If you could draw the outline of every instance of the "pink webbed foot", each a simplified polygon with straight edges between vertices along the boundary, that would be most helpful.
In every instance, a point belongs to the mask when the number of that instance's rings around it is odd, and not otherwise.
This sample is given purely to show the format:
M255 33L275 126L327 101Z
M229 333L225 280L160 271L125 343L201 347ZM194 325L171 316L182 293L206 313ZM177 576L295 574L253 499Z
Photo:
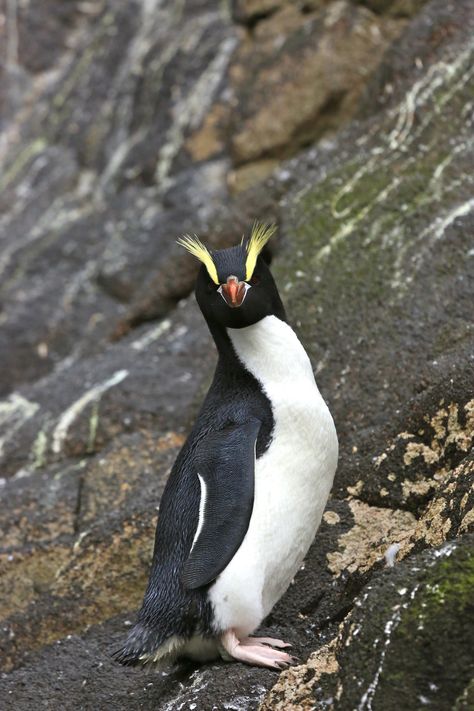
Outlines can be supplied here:
M261 666L279 670L287 668L289 665L294 664L297 660L285 652L273 648L269 646L270 644L274 647L284 648L290 646L280 640L274 640L270 638L258 638L246 637L241 640L238 639L233 630L229 630L221 636L220 642L227 655L233 659L252 665Z

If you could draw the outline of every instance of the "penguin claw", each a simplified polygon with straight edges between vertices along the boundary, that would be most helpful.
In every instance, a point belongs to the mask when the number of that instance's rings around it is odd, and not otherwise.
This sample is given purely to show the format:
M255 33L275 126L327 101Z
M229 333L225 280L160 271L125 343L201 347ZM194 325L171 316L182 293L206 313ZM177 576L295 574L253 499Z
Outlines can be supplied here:
M239 640L232 629L222 635L221 640L221 645L227 657L252 665L261 666L281 670L285 669L292 664L296 663L296 658L291 656L285 652L271 647L270 644L276 647L286 644L279 640L275 640L268 638L255 638L247 637Z

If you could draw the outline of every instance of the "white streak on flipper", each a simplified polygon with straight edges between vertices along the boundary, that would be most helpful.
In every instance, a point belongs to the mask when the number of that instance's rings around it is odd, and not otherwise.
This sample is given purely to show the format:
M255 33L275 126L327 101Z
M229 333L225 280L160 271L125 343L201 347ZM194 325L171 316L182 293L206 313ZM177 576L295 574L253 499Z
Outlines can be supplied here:
M204 525L205 515L205 509L207 497L207 486L205 481L201 475L197 474L200 484L201 491L200 495L199 512L198 524L195 535L193 541L190 553L191 553Z
M60 452L70 426L88 404L95 401L100 398L102 394L112 387L120 383L128 376L129 372L126 369L117 371L107 380L94 386L68 407L61 417L53 433L52 446L52 450L55 454Z

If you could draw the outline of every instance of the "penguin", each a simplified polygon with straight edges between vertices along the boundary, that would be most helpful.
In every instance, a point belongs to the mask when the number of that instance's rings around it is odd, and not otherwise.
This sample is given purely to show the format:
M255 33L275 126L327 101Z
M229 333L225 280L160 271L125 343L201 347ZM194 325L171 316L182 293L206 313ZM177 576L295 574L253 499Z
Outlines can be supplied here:
M218 357L214 378L191 431L174 464L160 502L150 577L138 618L122 648L115 652L115 659L126 666L153 662L162 665L184 656L204 663L218 658L281 670L295 661L286 649L292 646L279 639L251 636L288 588L315 537L333 481L338 457L338 440L332 416L316 385L310 360L288 320L272 274L261 253L276 227L255 223L248 238L232 248L211 251L196 237L186 236L177 241L201 262L195 289L195 297L216 345Z

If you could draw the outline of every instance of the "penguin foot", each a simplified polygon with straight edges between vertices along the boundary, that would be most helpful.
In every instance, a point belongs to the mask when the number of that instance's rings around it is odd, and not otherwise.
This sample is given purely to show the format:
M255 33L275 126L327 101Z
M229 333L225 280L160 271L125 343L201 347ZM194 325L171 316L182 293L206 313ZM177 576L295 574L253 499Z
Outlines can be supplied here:
M296 659L285 652L272 648L267 645L271 645L282 648L289 646L280 640L274 640L270 638L258 638L246 637L241 640L239 640L232 629L224 633L220 640L221 645L227 656L237 661L241 661L250 665L256 665L281 670L286 668L297 661Z

